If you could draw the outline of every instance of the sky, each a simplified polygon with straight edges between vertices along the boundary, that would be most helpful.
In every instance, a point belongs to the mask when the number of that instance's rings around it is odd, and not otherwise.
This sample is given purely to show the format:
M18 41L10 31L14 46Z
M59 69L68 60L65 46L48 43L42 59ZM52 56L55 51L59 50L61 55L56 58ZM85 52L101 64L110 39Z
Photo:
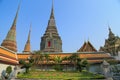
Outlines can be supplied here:
M89 40L98 51L99 47L104 45L105 41L108 37L108 32L109 34L108 28L108 24L112 30L112 31L116 36L120 36L120 0L54 0L54 13L58 32L61 37L62 41L62 46L63 52L75 52L82 46L84 42ZM30 24L32 24L31 33L31 49L32 51L41 49L40 48L40 46L41 38L45 32L47 26L51 11L52 4L52 0L4 0L0 0L0 45L5 38L13 22L19 3L21 2L17 23L17 39L16 37L17 42L18 52L22 52L24 48L25 44L27 40L28 34L30 28Z

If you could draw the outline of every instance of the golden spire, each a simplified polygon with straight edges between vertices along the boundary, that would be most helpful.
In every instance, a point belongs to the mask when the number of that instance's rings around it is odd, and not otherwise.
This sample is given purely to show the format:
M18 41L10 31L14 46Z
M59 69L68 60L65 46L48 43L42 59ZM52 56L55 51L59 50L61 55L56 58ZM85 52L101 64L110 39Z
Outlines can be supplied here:
M23 53L24 52L31 52L31 49L30 40L31 28L32 25L30 25L30 28L27 41L25 45Z

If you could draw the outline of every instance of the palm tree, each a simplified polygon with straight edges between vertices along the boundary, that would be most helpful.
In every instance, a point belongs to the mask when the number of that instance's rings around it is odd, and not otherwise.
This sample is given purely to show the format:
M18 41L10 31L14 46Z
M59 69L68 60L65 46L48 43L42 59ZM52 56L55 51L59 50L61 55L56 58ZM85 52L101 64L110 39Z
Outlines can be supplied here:
M47 66L49 62L50 57L49 54L45 53L44 56L44 57L46 61L46 70L48 70L48 66Z
M82 59L82 61L79 57L77 60L77 70L81 72L84 68L87 70L88 70L89 66L87 59Z
M38 66L40 63L41 66L42 71L43 70L42 66L44 59L44 57L41 51L34 51L34 55L32 56L34 59L34 65Z
M73 53L70 57L69 55L70 64L71 62L74 66L73 69L76 69L77 60L79 57L77 53Z
M82 59L81 62L81 66L87 70L89 70L89 64L87 60L88 59Z
M69 62L69 57L65 56L63 59L63 61L65 61L66 66L65 64L66 70L67 72L68 65L67 65Z
M62 63L62 58L59 56L55 56L54 60L56 64L58 64Z
M54 61L56 65L54 66L55 70L60 71L62 71L63 68L62 68L61 64L63 60L60 56L55 56Z

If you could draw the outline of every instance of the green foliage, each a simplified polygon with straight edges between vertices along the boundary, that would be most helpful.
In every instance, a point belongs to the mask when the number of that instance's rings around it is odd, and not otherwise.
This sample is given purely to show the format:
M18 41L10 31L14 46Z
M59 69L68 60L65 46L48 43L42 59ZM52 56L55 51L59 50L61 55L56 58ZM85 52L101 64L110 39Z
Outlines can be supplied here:
M36 66L40 65L41 69L43 70L43 66L42 68L43 65L42 64L44 60L44 53L43 55L42 51L38 50L39 51L34 51L34 55L32 56L34 60L34 66Z
M49 54L44 54L44 57L47 62L48 62L50 58Z
M30 71L30 74L20 74L19 73L18 78L22 78L25 79L26 78L31 79L29 78L34 79L42 79L57 80L89 80L100 79L104 79L104 76L102 75L94 74L87 71L82 71L81 73L77 72L65 72L51 71Z
M10 74L12 72L12 68L13 67L9 66L6 68L6 73Z
M72 54L68 59L71 61L69 62L71 62L75 64L76 64L77 60L79 57L77 53Z
M54 61L57 65L58 64L62 63L63 59L59 56L55 56Z
M20 64L25 64L25 61L24 60L20 60L19 63Z
M45 53L44 56L44 58L46 62L46 69L45 69L47 72L48 68L47 64L49 63L50 57L48 53Z
M26 71L25 73L29 73L29 68L33 65L34 59L32 58L28 58L28 61L30 62L23 61L25 60L20 60L19 63L20 64L24 65L21 67L26 69Z
M77 60L77 65L76 69L81 72L82 71L81 60L79 57Z
M81 62L82 67L87 67L88 66L88 62L87 59L83 59Z
M57 71L62 71L63 69L63 67L62 66L58 64L59 65L55 65L53 68Z
M7 79L12 71L12 67L10 66L9 65L6 69L7 77L6 75Z
M54 60L55 64L53 68L57 71L62 71L63 69L62 65L61 64L63 60L60 56L55 56Z
M79 72L80 70L80 72L85 68L87 71L88 67L88 63L87 59L80 60L82 59L78 58L77 61L77 67L76 67Z

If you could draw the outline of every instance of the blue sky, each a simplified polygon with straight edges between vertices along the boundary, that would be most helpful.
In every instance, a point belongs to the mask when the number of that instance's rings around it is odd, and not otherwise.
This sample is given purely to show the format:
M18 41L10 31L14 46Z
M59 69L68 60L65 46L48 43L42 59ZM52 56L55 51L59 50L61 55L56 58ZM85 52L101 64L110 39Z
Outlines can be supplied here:
M86 41L89 40L98 51L99 47L104 45L104 42L107 37L108 39L108 26L109 24L113 32L116 35L120 36L120 0L54 0L54 10L57 28L60 36L61 36L63 45L63 51L66 52L73 52L77 51L83 44L85 40ZM35 50L39 50L40 48L40 44L41 38L43 35L46 29L50 15L51 11L52 4L52 0L22 0L19 12L19 14L17 22L17 42L18 52L22 52L27 39L30 26L31 22L32 24L31 41L31 45L32 51ZM0 44L5 39L6 35L12 24L17 10L18 5L20 1L21 0L0 0Z

